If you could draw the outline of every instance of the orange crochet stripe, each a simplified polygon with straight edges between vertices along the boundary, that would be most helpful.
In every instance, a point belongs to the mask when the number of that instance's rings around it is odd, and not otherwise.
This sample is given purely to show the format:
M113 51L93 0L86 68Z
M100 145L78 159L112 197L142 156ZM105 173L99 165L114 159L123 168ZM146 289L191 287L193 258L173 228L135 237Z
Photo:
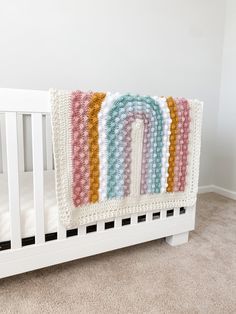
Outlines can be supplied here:
M178 121L177 108L174 100L172 97L168 97L167 100L167 104L170 111L170 116L172 120L170 128L171 131L170 138L169 154L170 153L169 159L168 176L167 182L168 184L167 188L167 192L173 192L174 190L174 171L175 165L176 145L176 141L177 131Z
M98 114L100 110L103 101L106 95L105 93L94 93L90 101L88 109L88 132L89 140L88 138L89 146L89 154L90 176L90 182L89 201L93 203L97 202L99 199L99 156L98 133Z

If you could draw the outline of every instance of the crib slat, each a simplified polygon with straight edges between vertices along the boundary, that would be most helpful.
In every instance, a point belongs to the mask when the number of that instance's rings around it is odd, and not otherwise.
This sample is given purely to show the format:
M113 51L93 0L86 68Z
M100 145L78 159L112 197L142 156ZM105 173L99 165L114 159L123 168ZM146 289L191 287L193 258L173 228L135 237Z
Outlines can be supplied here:
M104 231L104 221L98 221L97 224L97 231L100 232Z
M122 223L121 221L121 217L116 217L115 220L115 228L120 228Z
M134 213L136 214L132 214L131 217L131 222L132 224L136 224L137 222L137 220L138 214Z
M18 152L17 129L17 120L16 113L12 112L10 113L6 113L6 142L7 160L8 182L9 204L10 217L11 225L11 248L16 249L21 247L21 237L20 214L19 189L19 179L18 156Z
M25 172L24 171L25 167L24 162L24 144L23 127L23 115L21 114L17 114L17 118L18 136L18 144L19 162L19 171Z
M79 236L83 236L86 235L86 225L83 225L79 226L78 230L79 232Z
M66 229L62 224L58 218L58 239L62 239L66 238Z
M5 116L6 115L2 114L0 116L0 124L1 140L2 158L2 169L3 173L6 173L7 171L7 166L6 149L6 137L5 120Z
M44 228L44 192L43 169L43 148L42 117L42 113L32 113L32 137L33 173L34 195L34 200L35 216L36 220L35 225L36 230L35 231L35 240L36 244L42 243L45 241Z
M52 142L52 138L51 121L50 116L48 113L46 116L46 148L47 166L47 170L52 170L53 168L53 159Z
M152 212L147 212L146 215L146 220L147 222L151 222L152 220Z

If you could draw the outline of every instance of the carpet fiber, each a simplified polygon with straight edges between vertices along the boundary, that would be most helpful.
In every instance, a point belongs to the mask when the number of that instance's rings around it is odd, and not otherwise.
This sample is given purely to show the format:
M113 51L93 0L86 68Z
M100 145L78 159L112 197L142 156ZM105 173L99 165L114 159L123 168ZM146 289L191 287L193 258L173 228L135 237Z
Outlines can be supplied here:
M166 244L164 240L159 240L112 252L63 264L32 272L0 280L0 313L97 313L208 313L236 313L236 202L212 193L199 196L197 213L196 230L190 234L189 243L178 247L172 247Z

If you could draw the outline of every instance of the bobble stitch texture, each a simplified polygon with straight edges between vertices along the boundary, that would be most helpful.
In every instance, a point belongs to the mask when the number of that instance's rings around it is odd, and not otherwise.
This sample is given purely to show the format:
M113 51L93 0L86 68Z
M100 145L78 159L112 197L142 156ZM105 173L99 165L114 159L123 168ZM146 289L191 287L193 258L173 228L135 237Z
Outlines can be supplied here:
M94 93L90 101L88 111L88 123L89 145L89 156L90 178L90 182L89 201L93 203L97 202L99 199L99 161L98 130L98 114L101 107L102 102L107 94L101 93Z
M178 121L177 108L174 100L172 97L168 97L167 100L167 104L170 112L171 122L170 130L171 132L170 137L169 156L169 162L168 175L167 184L168 184L167 188L167 192L173 192L174 190L174 174L176 158L175 159L176 149L176 143L177 129Z
M72 93L72 106L71 110L72 128L72 151L73 173L73 200L75 207L89 202L89 190L90 186L89 181L89 157L88 134L88 120L87 116L88 110L88 106L91 99L91 93L85 93L80 91L76 91Z
M66 227L70 228L108 218L121 216L127 214L194 205L197 191L200 145L202 103L196 100L189 100L168 98L166 103L163 98L113 94L109 93L106 97L94 97L94 94L77 91L73 93L66 91L51 91L52 107L53 138L56 175L56 190L60 219ZM134 138L129 133L131 129L129 122L133 121L142 119L142 131L138 133L142 142L141 150L137 150L142 155L137 164L134 162L139 137L135 139L135 145L131 145ZM136 192L140 185L140 195L133 194L134 182L138 183L135 188ZM134 174L134 164L142 167ZM112 198L108 198L110 187L113 194ZM136 149L130 155L130 147ZM164 194L164 188L167 183L167 192ZM129 195L131 183L132 193ZM110 169L112 176L108 176Z
M189 130L190 119L189 114L189 105L187 100L183 98L176 98L175 101L177 106L178 118L179 123L178 124L178 131L176 147L177 149L178 147L175 168L175 178L176 178L175 182L174 191L178 192L179 191L184 191L185 187L187 170L188 144Z
M158 156L161 160L162 150L161 151L162 143L162 115L159 106L151 97L125 95L117 99L112 106L107 119L108 160L107 199L124 196L124 189L122 188L124 185L124 167L122 155L124 155L124 147L122 141L122 120L125 116L124 114L127 108L130 108L129 111L142 110L145 108L152 110L152 115L154 119L154 124L155 128L151 129L151 132L156 132L155 136L153 136L153 144L154 148L153 155L150 159L148 177L149 177L148 184L148 193L159 193L161 186L161 165L158 161ZM115 123L117 118L119 122ZM113 131L117 128L117 132ZM157 136L158 132L161 136ZM115 161L116 166L113 165Z

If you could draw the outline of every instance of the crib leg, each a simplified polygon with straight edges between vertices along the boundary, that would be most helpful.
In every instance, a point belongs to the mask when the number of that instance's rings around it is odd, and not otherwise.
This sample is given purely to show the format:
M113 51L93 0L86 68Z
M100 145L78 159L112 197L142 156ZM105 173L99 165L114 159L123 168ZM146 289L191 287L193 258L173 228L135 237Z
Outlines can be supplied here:
M185 232L183 233L177 234L170 236L166 237L166 241L169 245L174 246L180 245L188 242L188 240L189 232Z

